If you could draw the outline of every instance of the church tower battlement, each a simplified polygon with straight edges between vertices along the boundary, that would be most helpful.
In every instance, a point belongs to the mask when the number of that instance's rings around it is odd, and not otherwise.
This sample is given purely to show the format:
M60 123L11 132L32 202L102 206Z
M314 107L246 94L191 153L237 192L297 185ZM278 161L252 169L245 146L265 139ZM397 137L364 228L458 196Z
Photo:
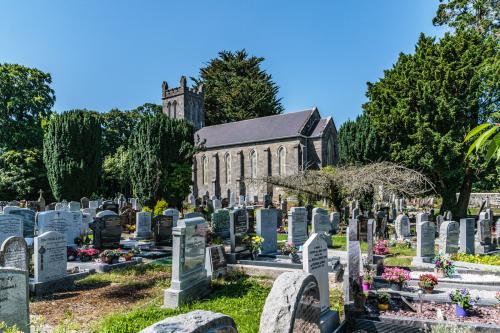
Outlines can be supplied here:
M203 127L205 123L204 98L203 84L197 89L188 87L186 77L182 76L180 80L180 87L173 88L169 89L167 82L163 80L162 87L162 112L172 118L179 119L184 119L193 125L194 129L198 130Z

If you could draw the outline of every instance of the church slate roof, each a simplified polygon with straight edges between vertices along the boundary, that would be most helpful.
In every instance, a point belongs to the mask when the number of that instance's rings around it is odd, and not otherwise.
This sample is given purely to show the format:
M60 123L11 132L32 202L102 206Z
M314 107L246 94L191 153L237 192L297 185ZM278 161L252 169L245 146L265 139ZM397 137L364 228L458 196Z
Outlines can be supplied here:
M332 117L330 117L326 118L320 119L314 130L311 134L310 136L313 137L320 137L323 135L323 131L325 130L327 125L331 118Z
M198 135L201 141L205 140L205 147L210 148L247 143L268 141L289 138L298 136L306 122L317 109L312 107L311 109L271 116L257 118L205 127L202 128L195 133L195 139Z

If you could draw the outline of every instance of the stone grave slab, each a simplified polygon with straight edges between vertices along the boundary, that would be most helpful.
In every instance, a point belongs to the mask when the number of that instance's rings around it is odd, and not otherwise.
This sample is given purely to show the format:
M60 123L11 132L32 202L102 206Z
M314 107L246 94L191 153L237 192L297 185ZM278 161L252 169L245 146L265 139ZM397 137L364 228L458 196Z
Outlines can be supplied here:
M256 232L260 237L265 238L261 248L261 254L271 254L276 253L278 248L277 243L277 230L276 226L277 216L277 210L273 208L265 209L266 208L257 210L257 219Z
M28 272L21 270L9 268L0 268L0 320L4 322L9 326L13 326L16 325L17 329L25 333L30 333L29 306L28 277Z
M213 279L219 278L227 274L227 261L225 257L225 251L224 246L220 245L213 246L207 247L205 263L205 267L207 271L207 276Z
M13 236L22 237L23 235L23 223L21 217L16 215L6 214L0 214L0 244L4 242L8 238Z
M29 256L27 244L23 237L8 237L0 246L0 266L18 269L25 271L29 271Z
M305 207L292 207L288 214L288 242L293 244L298 247L304 244L308 237L307 224L307 211Z

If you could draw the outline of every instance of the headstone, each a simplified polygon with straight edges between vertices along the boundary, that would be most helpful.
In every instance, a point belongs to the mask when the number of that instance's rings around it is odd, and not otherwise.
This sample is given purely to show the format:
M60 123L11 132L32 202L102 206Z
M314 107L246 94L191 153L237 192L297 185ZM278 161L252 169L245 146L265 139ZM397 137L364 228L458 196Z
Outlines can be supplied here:
M69 211L80 211L81 207L80 202L74 201L70 201L68 205Z
M417 225L422 222L426 221L430 221L430 214L423 212L419 213L418 213L416 217L416 223Z
M444 217L446 221L452 221L453 218L452 215L451 211L448 211L446 212Z
M357 216L358 224L358 228L359 236L358 236L360 241L367 241L368 228L367 223L368 223L368 219L362 214L361 214Z
M208 247L207 248L205 263L205 267L207 271L207 276L214 279L219 278L226 275L227 269L227 262L225 258L225 251L223 245L217 245Z
M2 214L0 217L0 245L8 238L14 236L19 237L23 237L23 223L21 217L16 215L6 214Z
M9 268L0 268L0 320L9 326L16 326L21 332L30 333L29 308L28 275L27 271Z
M109 249L118 248L120 245L120 241L122 230L121 224L121 220L120 216L116 215L105 215L105 216L97 218L91 223L90 227L93 231L93 246L101 250L105 249Z
M35 222L35 216L36 214L34 210L24 208L14 207L5 207L4 214L10 214L20 216L22 220L23 224L23 237L28 238L34 238Z
M245 205L245 196L241 195L239 197L239 205L241 206Z
M496 232L497 246L500 246L500 218L498 218L496 222Z
M417 262L431 263L435 255L435 226L433 222L425 220L416 224L416 228L417 238L417 250L416 257L413 259Z
M59 211L63 211L67 209L67 205L65 203L59 202L55 204L55 210Z
M179 219L180 213L177 209L173 208L168 208L170 209L166 209L163 213L163 215L170 217L171 217L173 227L175 227L176 226Z
M278 276L267 298L261 315L260 322L259 333L305 333L321 333L321 328L320 319L321 315L320 292L318 282L314 275L303 272L285 272Z
M475 229L475 218L464 218L460 220L459 246L459 253L474 254L475 252L475 235L474 237Z
M117 215L119 212L119 207L118 203L113 202L113 201L108 200L103 202L100 208L104 211L105 210L109 210L115 212Z
M158 215L153 218L152 225L152 232L155 245L172 245L172 228L174 227L173 220L173 216L162 215Z
M248 220L247 211L244 209L236 209L229 212L230 218L230 233L231 249L231 253L235 253L242 252L247 250L246 246L243 241L243 239L246 235L248 231Z
M151 237L151 213L149 212L137 212L136 215L136 237L139 238L145 238L147 239Z
M199 212L192 212L184 214L184 218L188 219L193 218L199 217L204 218L204 217L203 213Z
M358 284L359 288L360 273L362 269L362 261L360 243L359 241L351 241L348 237L347 242L347 273L348 283L345 283L346 294L348 295L348 301L353 301L353 288L354 284ZM348 232L349 235L349 229Z
M89 201L88 208L98 209L99 207L99 202L96 200L92 200L94 201Z
M441 224L440 233L440 253L449 254L454 254L458 252L459 228L459 223L455 221L446 221Z
M349 229L347 233L348 237L348 240L353 241L359 241L359 224L358 219L350 219L349 222L349 226L348 224Z
M367 226L367 241L368 247L367 256L367 260L368 264L373 264L373 257L374 251L373 253L374 243L374 236L375 220L373 219L368 219Z
M188 196L188 204L192 206L195 206L196 204L196 200L193 194L191 192Z
M164 306L168 308L176 308L188 302L206 295L210 290L210 280L207 276L205 265L205 242L207 230L207 224L203 218L195 218L191 219L180 219L177 226L173 228L172 271L171 287L165 291Z
M38 201L39 211L45 211L46 203L45 198L43 196L43 190L40 189L39 192L39 197L37 201Z
M298 247L304 244L308 237L307 226L307 212L305 207L292 207L288 214L288 242L294 244L294 246Z
M209 311L201 310L197 310L167 318L150 326L139 332L140 333L219 333L238 333L234 320L230 317L226 315Z
M29 271L29 255L27 246L26 242L23 237L8 237L0 246L0 266L4 267L8 267L22 270Z
M66 238L63 234L53 231L43 233L39 236L34 238L34 278L35 282L46 282L60 279L65 277L67 273L67 253Z
M303 270L307 273L314 275L318 283L320 295L320 303L321 313L329 309L329 291L328 268L328 249L324 240L319 234L313 232L303 246Z
M217 235L217 236L223 240L230 238L230 221L229 210L225 209L221 209L216 211L212 215L211 223L214 231Z
M81 207L82 209L89 208L89 204L90 202L88 198L86 197L82 197L80 200ZM99 207L94 207L97 208Z
M216 198L212 200L212 205L214 210L221 209L222 209L222 204L220 200Z
M489 252L491 248L492 242L491 233L491 229L489 220L482 219L477 221L477 238L479 244L476 248L477 252L480 254L484 254Z
M110 210L101 210L103 211L99 211L96 215L96 217L101 217L111 215L119 215L115 212Z
M229 198L229 207L231 208L235 206L236 206L236 196L234 192L231 192Z
M353 209L352 212L352 218L355 219L360 215L360 209L357 207Z
M333 234L337 234L339 230L340 220L340 213L338 212L332 212L330 215L330 219L332 231Z
M321 208L314 208L312 212L312 233L316 233L323 237L328 246L331 247L332 245L332 239L330 234L331 230L331 225L327 211Z
M81 218L80 220L80 224L75 223L75 219L77 219L77 216L73 214L73 212L57 210L53 211L49 211L38 213L36 217L38 234L39 235L49 231L54 231L63 234L69 246L75 246L75 238L80 237L81 227Z
M277 230L276 226L277 216L277 210L273 208L267 209L266 208L257 210L257 224L256 229L257 235L261 236L264 240L264 241L261 247L261 253L266 254L271 254L277 252Z
M396 233L397 239L403 239L410 236L411 235L410 230L410 222L408 216L404 215L405 214L401 214L397 216L395 224Z

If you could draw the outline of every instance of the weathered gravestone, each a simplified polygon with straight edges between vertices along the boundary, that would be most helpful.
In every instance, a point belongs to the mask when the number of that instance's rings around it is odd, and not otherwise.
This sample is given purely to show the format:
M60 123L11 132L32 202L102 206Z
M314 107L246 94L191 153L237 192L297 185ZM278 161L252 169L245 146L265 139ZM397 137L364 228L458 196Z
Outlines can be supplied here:
M95 200L91 200L93 201L89 201L88 206L88 208L98 209L99 207L99 201Z
M368 219L367 226L367 243L368 247L367 254L367 263L369 264L373 264L373 259L374 251L373 253L374 245L374 238L375 220L373 219Z
M137 212L136 215L136 237L138 238L147 239L151 237L151 212Z
M80 220L73 212L57 210L55 211L49 211L38 213L36 217L37 230L39 235L49 231L54 231L63 234L69 246L75 246L75 238L80 237L81 227L81 215ZM78 224L78 219L80 222Z
M332 232L333 234L337 234L338 230L339 232L340 218L340 213L338 212L332 212L330 215L330 220Z
M108 201L104 201L100 207L101 211L108 210L115 212L117 215L119 212L119 207L118 203L116 203L110 200L106 200Z
M246 206L245 208L247 212L248 224L248 232L253 233L255 232L255 211L254 206Z
M68 205L69 211L76 212L76 211L80 211L81 207L80 202L74 201L70 201Z
M192 300L204 297L210 292L210 280L207 276L205 265L205 242L207 230L207 224L203 218L195 218L191 219L180 219L177 226L173 228L172 271L171 287L165 291L164 306L168 308L176 308Z
M231 249L231 253L239 253L247 250L246 244L243 242L243 238L245 237L248 232L248 220L247 211L244 209L235 209L229 213L230 217L230 235Z
M13 215L20 216L23 222L23 237L28 238L33 238L35 229L35 218L36 212L30 209L15 207L9 206L11 207L5 207L4 214L9 214Z
M312 233L316 233L323 237L328 246L331 247L332 245L332 239L330 234L331 230L331 225L327 211L321 208L314 208L312 212Z
M360 289L360 273L362 269L362 261L360 243L358 240L351 240L350 234L350 230L347 230L347 266L344 283L344 293L345 303L353 301L354 289L356 288Z
M477 221L477 236L478 244L476 247L476 252L480 254L484 254L489 252L491 250L492 244L491 229L489 220L482 219Z
M423 222L418 222L416 226L417 240L417 250L416 255L413 260L417 263L431 263L435 255L435 226L433 222L427 220L421 221Z
M150 326L139 332L140 333L219 333L238 333L236 325L233 319L226 315L209 311L201 310L197 310L187 313L167 318Z
M230 238L230 221L229 210L225 209L221 209L212 213L211 223L213 230L217 235L217 236L223 240ZM189 216L189 218L194 217L203 217L201 216Z
M405 214L401 214L397 216L395 224L396 234L397 239L403 239L411 236L410 229L410 222L408 216L404 215Z
M441 224L440 232L439 245L440 253L449 254L453 254L458 253L459 229L459 223L455 221L446 221Z
M423 212L419 213L418 213L416 217L416 223L417 225L422 222L426 221L430 221L430 214Z
M4 321L7 326L16 326L18 330L26 333L30 333L29 320L29 303L28 280L28 272L21 270L9 268L0 268L0 322Z
M120 216L116 215L105 215L105 216L96 218L93 223L90 224L90 227L93 231L93 246L101 250L105 249L109 249L118 248L120 245L120 241L122 230L121 224L121 220Z
M220 200L219 199L215 199L213 200L212 201L212 205L214 210L221 209L222 209L222 204Z
M110 210L101 210L103 211L99 211L96 215L96 217L101 217L111 215L119 215L115 212Z
M308 237L307 226L307 212L305 207L292 207L288 214L288 242L293 244L294 246L298 247L304 244Z
M177 223L179 219L180 213L177 209L173 208L167 208L162 214L168 217L172 220L172 223L173 227L177 226Z
M22 237L23 235L23 223L21 217L19 216L7 214L2 214L0 217L0 244L4 242L8 238L13 236Z
M459 252L469 254L475 254L475 218L464 218L460 220L459 246Z
M172 229L174 226L174 216L158 215L153 218L152 227L153 238L156 245L172 245Z
M67 249L65 235L54 231L50 231L44 233L39 236L34 238L34 282L46 282L56 280L63 278L67 275Z
M199 217L204 218L204 217L203 213L199 212L192 212L184 214L184 218L188 219L189 218L194 218Z
M353 241L359 241L359 224L358 219L350 219L349 221L348 228L347 237L348 235L348 240Z
M86 197L82 197L80 200L81 207L82 209L89 208L89 204L90 202L88 198ZM96 206L95 208L97 208Z
M277 215L277 210L272 208L268 209L263 209L257 210L257 222L256 229L257 235L261 236L264 240L264 241L261 247L261 252L264 254L271 254L277 252L277 231L276 227Z
M361 214L357 216L358 224L358 233L359 231L358 237L360 241L367 241L368 233L368 218Z
M225 258L225 253L224 246L220 245L216 245L214 246L207 247L205 262L205 267L207 272L207 276L211 278L218 278L225 275L227 270L227 262Z
M274 283L270 293L268 294L261 317L260 322L259 333L321 333L320 319L321 315L320 292L318 282L314 275L303 272L285 272L278 276Z
M231 208L235 206L236 206L236 196L234 192L231 192L229 198L229 205L227 205Z
M26 242L23 237L8 237L0 246L0 266L4 267L8 267L18 269L25 271L29 271L29 259L28 248Z

